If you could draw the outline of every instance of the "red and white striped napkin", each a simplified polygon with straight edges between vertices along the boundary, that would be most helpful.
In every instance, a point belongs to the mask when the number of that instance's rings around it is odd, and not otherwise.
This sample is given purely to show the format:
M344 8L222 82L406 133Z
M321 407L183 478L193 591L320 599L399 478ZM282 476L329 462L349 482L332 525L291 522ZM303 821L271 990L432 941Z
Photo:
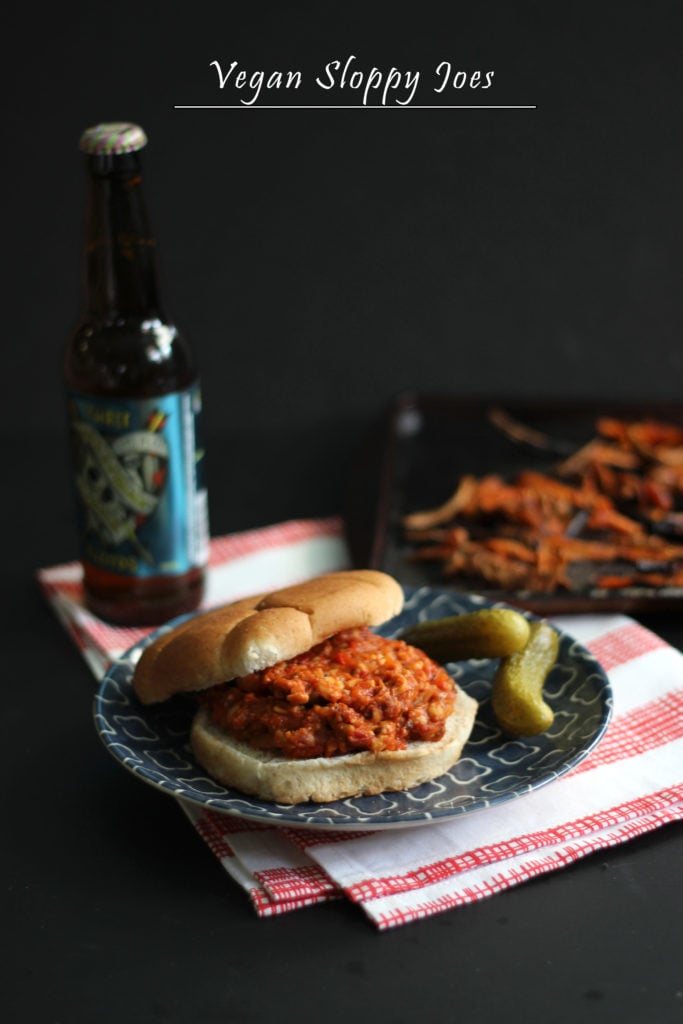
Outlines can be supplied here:
M483 898L683 817L683 655L650 631L624 615L561 617L554 622L590 649L607 671L614 691L614 716L601 743L579 766L559 780L519 799L437 824L395 830L355 833L272 827L205 810L181 801L186 815L231 876L247 891L258 914L268 916L342 897L358 904L379 929L385 929ZM348 555L339 519L296 521L213 540L206 607L348 566ZM108 663L143 636L145 631L110 627L88 614L81 603L79 566L71 564L38 571L43 591L98 678Z

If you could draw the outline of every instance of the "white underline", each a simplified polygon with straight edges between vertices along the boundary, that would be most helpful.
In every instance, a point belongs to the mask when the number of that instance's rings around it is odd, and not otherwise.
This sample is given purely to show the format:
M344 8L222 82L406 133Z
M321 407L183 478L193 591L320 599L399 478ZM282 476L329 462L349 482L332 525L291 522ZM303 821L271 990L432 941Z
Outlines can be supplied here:
M409 104L375 105L277 105L251 104L217 105L198 104L191 105L174 105L174 109L257 109L280 110L328 110L399 109L442 110L462 110L471 109L492 110L496 109L507 110L537 109L537 105L413 105Z

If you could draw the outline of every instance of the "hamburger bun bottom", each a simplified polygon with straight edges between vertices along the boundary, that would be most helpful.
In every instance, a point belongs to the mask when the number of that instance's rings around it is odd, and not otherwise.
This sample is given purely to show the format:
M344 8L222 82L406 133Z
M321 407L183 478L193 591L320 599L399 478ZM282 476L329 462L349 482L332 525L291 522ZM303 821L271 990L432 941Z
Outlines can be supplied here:
M262 799L286 805L312 801L320 803L353 797L405 790L436 778L456 763L473 728L478 703L459 688L457 692L455 709L447 721L444 735L438 742L416 741L403 750L373 752L365 751L332 757L319 757L307 759L287 759L280 755L258 750L233 738L211 720L208 709L202 708L196 713L191 730L191 746L196 759L212 778L227 786Z

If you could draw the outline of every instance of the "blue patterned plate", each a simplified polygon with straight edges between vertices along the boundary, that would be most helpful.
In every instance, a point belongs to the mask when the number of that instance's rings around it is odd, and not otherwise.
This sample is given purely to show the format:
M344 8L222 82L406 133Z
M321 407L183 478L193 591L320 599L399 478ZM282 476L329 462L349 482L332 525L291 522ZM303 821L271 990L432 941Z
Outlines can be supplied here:
M579 763L599 742L611 717L612 696L608 679L597 661L585 648L566 634L561 634L559 658L547 680L545 694L556 715L552 729L539 736L515 740L503 734L496 725L490 709L490 690L497 663L491 660L454 663L446 666L461 687L480 703L475 727L459 761L443 776L407 791L348 799L327 804L306 803L291 806L262 801L216 783L195 763L187 741L194 706L191 700L181 697L151 708L140 705L132 689L132 675L141 651L159 631L130 649L107 673L95 698L94 715L97 732L110 753L138 778L169 794L216 811L271 824L343 830L371 830L415 826L478 811L517 797L554 781ZM407 591L404 611L377 632L390 638L415 621L446 616L492 606L485 599L427 587ZM167 632L178 620L161 628Z

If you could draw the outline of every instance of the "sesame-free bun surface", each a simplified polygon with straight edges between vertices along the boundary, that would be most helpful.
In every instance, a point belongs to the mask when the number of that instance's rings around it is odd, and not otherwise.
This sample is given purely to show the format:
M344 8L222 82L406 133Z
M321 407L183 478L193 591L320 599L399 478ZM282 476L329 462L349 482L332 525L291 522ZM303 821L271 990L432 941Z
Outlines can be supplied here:
M263 669L303 653L333 634L347 628L379 625L400 612L403 606L403 592L397 581L387 574L371 570L356 570L326 574L306 582L269 593L257 595L193 617L167 633L163 633L143 651L135 670L133 687L141 703L148 704L164 701L177 693L198 691Z
M447 721L444 736L438 741L410 742L405 750L372 752L366 751L332 757L320 757L297 760L257 750L235 739L211 721L208 709L204 707L197 712L191 730L191 744L195 758L211 777L225 785L262 799L284 804L294 804L308 801L327 802L352 797L404 790L436 778L448 770L458 759L474 725L478 703L462 690L457 690L455 708Z

